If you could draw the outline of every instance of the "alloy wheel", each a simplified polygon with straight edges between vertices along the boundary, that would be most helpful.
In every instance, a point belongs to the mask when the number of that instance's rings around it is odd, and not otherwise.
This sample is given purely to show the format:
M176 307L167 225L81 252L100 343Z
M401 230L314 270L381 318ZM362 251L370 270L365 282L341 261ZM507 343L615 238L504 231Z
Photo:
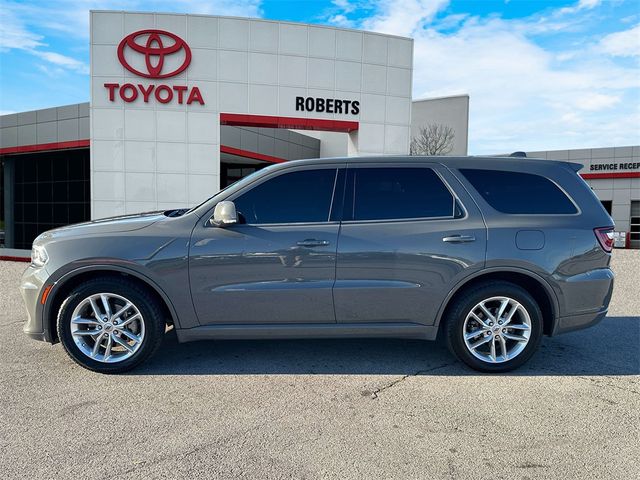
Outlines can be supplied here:
M465 319L463 327L464 343L471 354L484 362L496 364L506 362L515 358L525 349L531 336L532 327L531 318L525 307L515 299L503 296L495 296L481 301L471 309Z
M74 310L71 317L71 335L77 347L83 354L92 359L104 363L118 363L130 358L141 348L145 335L145 323L142 315L137 307L125 297L111 293L97 293L89 296L81 301Z

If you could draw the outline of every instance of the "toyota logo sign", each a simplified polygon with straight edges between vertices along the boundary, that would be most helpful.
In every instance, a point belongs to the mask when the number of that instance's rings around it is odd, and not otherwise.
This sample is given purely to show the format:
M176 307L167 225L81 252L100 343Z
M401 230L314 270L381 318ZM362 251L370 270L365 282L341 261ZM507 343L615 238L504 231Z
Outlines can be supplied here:
M158 79L171 77L177 75L186 69L191 61L191 50L184 40L173 33L161 30L148 29L135 32L127 36L120 42L117 52L120 63L129 71L139 76L150 78ZM125 49L128 48L144 56L147 72L140 71L133 67L125 58ZM181 65L177 68L167 72L163 72L165 57L177 54L182 51L184 52L184 60ZM136 41L141 37L147 41L143 44ZM169 45L164 44L169 40Z
M184 40L171 32L153 29L146 29L129 34L118 44L117 55L120 62L127 70L139 76L152 79L163 79L178 75L188 67L192 58L191 50ZM108 100L115 103L117 94L123 102L130 103L141 100L145 103L149 103L154 98L159 104L177 103L190 105L194 103L206 105L198 86L156 84L150 83L113 83L109 82L103 84L108 92ZM133 61L135 57L129 57L132 61L128 61L126 55L138 55L137 61ZM169 71L163 71L168 63L173 65ZM181 61L178 67L174 66ZM144 68L146 72L139 69Z

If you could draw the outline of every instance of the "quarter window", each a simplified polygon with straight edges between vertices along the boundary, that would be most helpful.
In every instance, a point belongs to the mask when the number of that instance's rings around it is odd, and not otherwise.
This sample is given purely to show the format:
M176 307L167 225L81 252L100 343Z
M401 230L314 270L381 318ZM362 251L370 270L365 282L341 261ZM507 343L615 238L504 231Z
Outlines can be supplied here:
M323 222L328 221L336 174L336 169L328 169L307 170L285 173L262 183L236 198L234 202L242 223L255 224Z
M431 168L397 168L355 168L350 171L350 176L354 179L349 184L353 186L353 194L346 198L345 219L362 220L381 220L438 217L453 217L460 213L453 196L436 173Z
M545 177L533 174L509 171L470 169L461 169L460 171L491 207L500 212L511 214L571 214L578 213L575 205L557 185Z

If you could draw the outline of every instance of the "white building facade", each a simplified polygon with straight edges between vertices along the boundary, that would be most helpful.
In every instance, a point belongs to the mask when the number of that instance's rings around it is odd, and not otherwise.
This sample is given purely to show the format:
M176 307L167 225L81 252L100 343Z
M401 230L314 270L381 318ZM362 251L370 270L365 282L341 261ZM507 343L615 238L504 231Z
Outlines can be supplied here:
M337 132L345 136L348 155L407 154L410 139L413 39L329 27L252 19L173 14L94 11L91 15L91 100L90 104L91 218L149 210L190 206L210 196L220 188L221 152L251 158L251 151L221 145L220 126L241 126L253 128L282 128L304 132Z

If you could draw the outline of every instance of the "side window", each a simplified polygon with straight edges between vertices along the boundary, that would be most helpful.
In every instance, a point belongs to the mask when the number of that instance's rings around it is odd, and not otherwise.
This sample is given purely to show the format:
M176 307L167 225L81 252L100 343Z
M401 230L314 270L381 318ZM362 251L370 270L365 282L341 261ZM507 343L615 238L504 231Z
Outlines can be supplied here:
M353 190L352 199L346 200L350 204L346 210L346 217L355 220L379 220L436 217L454 217L456 210L456 203L453 196L435 172L429 168L355 168L350 171L353 178Z
M243 223L254 224L315 222L328 222L336 174L336 169L332 168L327 169L307 170L285 173L265 181L233 200Z
M470 169L460 169L460 171L490 206L501 212L511 214L575 214L577 210L574 204L558 186L548 179L542 176L533 174L509 171Z

